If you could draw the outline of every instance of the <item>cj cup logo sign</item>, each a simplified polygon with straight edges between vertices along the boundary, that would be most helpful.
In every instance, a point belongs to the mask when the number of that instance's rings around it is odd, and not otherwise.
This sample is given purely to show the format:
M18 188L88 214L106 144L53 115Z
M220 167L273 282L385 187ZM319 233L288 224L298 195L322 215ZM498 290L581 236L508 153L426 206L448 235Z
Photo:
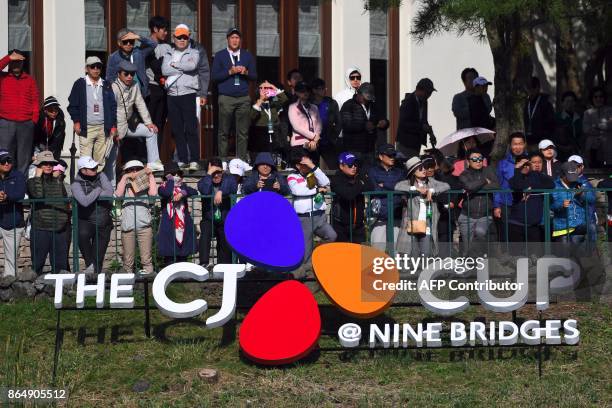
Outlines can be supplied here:
M248 196L238 202L229 213L225 225L225 232L228 243L244 263L216 265L212 272L214 278L223 279L222 305L217 313L207 318L206 328L220 327L230 320L235 311L238 279L244 277L250 265L279 272L288 272L300 267L304 254L304 241L300 222L291 204L276 193L260 192ZM276 285L262 296L249 311L240 327L239 336L240 347L245 356L259 364L276 365L291 363L305 357L317 346L321 331L321 316L315 298L304 284L293 280L289 280ZM360 319L374 317L384 312L391 304L402 282L395 260L382 251L363 245L343 243L332 243L318 246L312 255L313 269L322 290L333 303L346 314ZM166 287L175 279L191 279L204 282L211 273L199 265L184 262L170 265L161 270L154 280L151 293L157 306L162 313L173 318L188 318L200 315L208 309L206 299L196 299L187 303L174 302L166 294ZM569 260L543 259L538 262L537 293L537 308L542 309L548 308L548 290L574 287L578 267ZM104 307L105 277L101 273L96 284L86 286L84 275L64 274L48 274L45 279L55 284L55 307L62 308L63 285L77 281L76 307L84 307L85 296L96 296L96 307ZM425 269L418 278L417 287L422 305L440 315L449 315L460 312L470 305L466 297L450 300L438 299L428 282L435 282L439 270ZM497 312L508 312L522 307L527 300L528 282L527 264L518 263L516 283L521 286L508 298L497 298L486 288L479 289L478 294L484 307ZM132 293L135 278L133 274L115 274L111 276L110 305L117 308L134 308ZM346 347L358 346L357 327L342 327L339 333L341 343ZM374 326L370 333L370 345L374 346L378 338L384 346L386 329L380 330ZM488 267L478 272L478 281L487 281ZM421 336L435 336L436 325L421 332ZM549 281L548 270L557 270L564 274ZM415 343L419 344L418 334L413 331Z

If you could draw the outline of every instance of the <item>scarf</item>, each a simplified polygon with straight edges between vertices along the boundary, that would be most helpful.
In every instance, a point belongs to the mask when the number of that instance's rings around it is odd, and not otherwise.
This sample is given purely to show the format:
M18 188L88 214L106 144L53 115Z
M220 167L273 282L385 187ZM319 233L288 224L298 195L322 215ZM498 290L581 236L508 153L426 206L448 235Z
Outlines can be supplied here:
M184 241L185 228L186 206L182 200L175 203L172 199L167 202L166 209L168 215L173 222L174 223L175 239L178 245L181 247ZM181 182L175 182L173 192L173 196L177 194L182 193L181 187Z

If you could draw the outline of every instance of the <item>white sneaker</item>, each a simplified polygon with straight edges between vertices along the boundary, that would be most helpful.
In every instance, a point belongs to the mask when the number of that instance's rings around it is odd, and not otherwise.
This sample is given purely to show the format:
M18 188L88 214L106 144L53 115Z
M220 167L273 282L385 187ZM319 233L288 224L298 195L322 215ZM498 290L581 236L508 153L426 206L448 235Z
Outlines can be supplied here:
M189 166L186 164L182 162L177 162L178 167L183 170L187 169Z
M155 161L157 162L149 163L148 162L147 167L152 170L150 171L156 172L160 172L164 170L164 166L163 165L160 161Z
M189 170L194 171L200 170L200 167L198 163L196 162L190 162L189 166Z

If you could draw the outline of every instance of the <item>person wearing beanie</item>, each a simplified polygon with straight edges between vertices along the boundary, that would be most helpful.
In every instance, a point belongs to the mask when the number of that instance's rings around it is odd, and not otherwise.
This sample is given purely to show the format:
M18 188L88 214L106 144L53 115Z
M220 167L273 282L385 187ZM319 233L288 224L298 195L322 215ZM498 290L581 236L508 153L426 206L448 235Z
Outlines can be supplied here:
M250 122L249 112L251 105L249 93L249 83L256 80L257 76L255 59L251 53L245 49L241 48L242 34L238 28L234 27L227 30L227 47L215 53L212 68L212 81L216 83L218 88L219 119L218 134L218 154L225 159L228 155L228 142L231 129L235 127L236 139L236 157L247 161L247 147Z
M243 192L245 195L260 191L271 191L276 192L284 196L291 193L285 177L277 173L277 169L272 156L270 152L260 152L257 156L254 163L254 170L248 178L244 181Z
M409 193L407 197L407 203L403 212L402 222L396 245L397 253L407 254L414 257L436 255L438 251L438 237L437 226L440 214L434 199L451 188L448 184L427 176L425 167L419 157L415 156L406 161L407 179L399 182L395 186L395 190Z
M34 127L39 118L39 92L35 80L28 74L23 71L23 66L26 58L23 52L19 50L14 50L0 60L0 71L8 66L8 72L0 72L0 144L0 148L7 149L15 161L15 167L25 175L31 161L34 131Z
M54 96L49 96L44 101L41 108L42 113L35 127L34 134L34 155L41 151L48 150L52 152L56 160L60 160L65 138L65 123L64 114L58 101Z

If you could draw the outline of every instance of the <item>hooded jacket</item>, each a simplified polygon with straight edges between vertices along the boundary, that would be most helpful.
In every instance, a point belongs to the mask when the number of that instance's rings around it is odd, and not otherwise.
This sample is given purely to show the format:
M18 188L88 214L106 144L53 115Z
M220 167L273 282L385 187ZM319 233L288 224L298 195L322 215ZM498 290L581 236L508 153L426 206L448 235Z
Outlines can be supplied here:
M38 147L40 151L48 150L52 152L55 159L59 161L64 144L65 134L65 125L64 112L58 107L58 113L55 120L53 122L51 135L47 133L47 116L41 107L43 112L40 116L34 132L34 139L33 143L35 147Z
M568 234L568 229L574 229L579 226L585 226L590 222L590 218L587 212L590 206L594 204L595 200L595 195L592 188L581 183L584 191L581 195L576 195L575 192L567 188L563 183L559 177L555 182L555 191L551 195L551 208L554 212L553 225L553 237L560 236ZM564 200L570 200L570 206L566 208L563 205Z
M23 207L21 201L24 197L26 192L26 181L24 175L16 169L12 168L5 178L0 178L0 190L6 194L7 198L5 201L0 203L0 228L6 230L10 230L24 226Z
M162 68L162 74L167 77L165 87L169 96L179 96L197 93L200 88L198 65L200 60L200 55L198 50L189 46L185 49L177 61L173 63L173 55L176 49L164 43L162 53L163 57Z
M473 219L480 218L492 215L493 209L491 197L494 194L481 190L490 190L499 188L499 183L494 170L490 167L484 167L478 170L467 167L458 178L466 191L466 196L463 201L462 205L461 214ZM487 178L490 182L487 185Z
M344 79L345 79L346 88L336 94L334 98L338 104L340 110L341 110L345 102L353 98L356 92L356 90L351 86L349 77L352 72L359 72L360 75L362 75L362 83L364 82L363 75L361 71L358 67L354 66L350 67L346 70Z
M273 168L261 191L270 191L277 192L283 196L291 194L287 181L284 176L278 174L272 156L269 152L260 152L257 156L253 166L254 168L250 175L245 180L242 187L242 190L245 195L260 191L257 187L257 184L259 180L259 174L256 167L261 164L267 164ZM280 190L276 191L272 187L275 181L278 181L280 185Z
M508 222L517 225L525 225L532 226L541 225L543 221L543 193L525 193L524 191L528 189L555 189L554 179L543 173L530 171L527 175L523 174L520 169L515 169L515 175L509 180L509 184L513 191L513 205L511 209Z
M122 82L118 77L112 86L117 105L117 122L118 138L123 140L128 130L128 119L132 116L135 107L138 112L144 124L148 125L152 124L151 118L144 99L141 94L140 89L134 82L129 87Z

